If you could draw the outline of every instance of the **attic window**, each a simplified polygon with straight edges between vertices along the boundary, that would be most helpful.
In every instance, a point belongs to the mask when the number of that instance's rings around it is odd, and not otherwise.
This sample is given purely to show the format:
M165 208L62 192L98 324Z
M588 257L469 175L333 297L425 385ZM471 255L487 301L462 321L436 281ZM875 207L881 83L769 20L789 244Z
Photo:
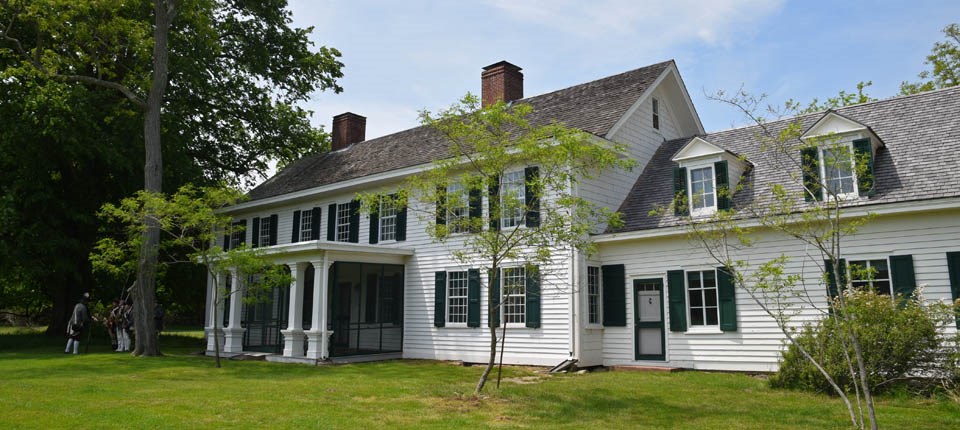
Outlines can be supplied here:
M659 101L653 97L652 102L652 122L653 128L659 130L660 119L659 106Z

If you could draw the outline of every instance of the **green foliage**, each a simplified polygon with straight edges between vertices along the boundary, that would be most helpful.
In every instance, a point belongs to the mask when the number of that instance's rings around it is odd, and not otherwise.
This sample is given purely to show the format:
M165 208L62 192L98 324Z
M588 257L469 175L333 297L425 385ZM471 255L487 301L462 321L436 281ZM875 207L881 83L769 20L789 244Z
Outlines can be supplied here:
M926 58L925 64L934 66L932 70L925 70L918 75L921 81L912 83L905 81L901 83L900 93L905 95L938 89L952 87L960 84L960 25L953 23L941 30L947 40L935 43L930 53Z
M953 348L944 338L943 329L951 320L952 310L948 305L936 304L923 305L917 298L893 298L870 291L849 290L845 294L845 307L843 312L851 318L843 318L833 315L814 323L807 323L796 338L797 345L791 344L784 353L779 371L769 380L772 387L801 389L833 394L833 389L824 377L798 349L798 344L808 351L827 371L842 388L849 392L853 392L849 361L855 354L846 338L851 331L859 338L868 381L874 394L891 389L897 382L913 377L929 378L929 383L942 383L940 370L950 367L943 364L950 358L943 354L946 348Z
M258 249L243 245L224 251L218 240L242 227L232 225L232 217L221 212L221 208L237 204L246 197L240 190L224 187L197 187L186 185L172 195L139 191L134 196L123 199L119 205L105 204L99 214L106 224L120 228L125 232L121 239L106 236L100 240L90 258L95 270L117 275L133 273L136 269L144 225L142 221L147 215L157 221L161 229L160 264L169 270L170 265L185 265L189 268L204 267L215 280L217 274L230 270L234 271L238 278L246 280L242 284L247 293L246 298L252 302L256 300L256 292L290 284L291 278L285 267L271 264ZM232 294L222 285L217 285L219 301Z

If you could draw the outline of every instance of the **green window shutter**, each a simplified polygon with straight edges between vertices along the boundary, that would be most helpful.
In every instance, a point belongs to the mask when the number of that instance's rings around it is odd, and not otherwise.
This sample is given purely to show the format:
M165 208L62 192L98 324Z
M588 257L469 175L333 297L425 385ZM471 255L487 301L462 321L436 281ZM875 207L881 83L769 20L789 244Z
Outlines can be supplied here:
M300 229L301 211L296 209L293 214L291 241L290 243L295 243L300 242Z
M396 219L396 230L395 235L396 241L406 241L407 221L407 208L408 207L404 206L400 208L399 207Z
M825 273L827 278L828 291L829 299L837 298L839 290L836 277L834 275L834 268L832 260L828 259L824 260ZM846 263L845 259L838 259L839 269L839 276L841 284L844 286L846 285Z
M960 252L946 252L948 270L952 296L953 301L956 302L960 297ZM960 313L958 313L956 317L956 325L959 330L960 328Z
M278 215L274 214L270 216L270 221L269 244L270 246L277 245L278 233Z
M333 203L328 206L328 212L327 235L327 241L333 242L336 238L336 228L337 208L337 204Z
M525 289L526 309L526 313L525 317L526 327L533 328L539 328L541 324L541 283L540 274L537 266L532 266L527 268L526 273Z
M479 230L472 224L480 221L476 221L482 218L482 191L479 189L470 189L469 192L468 203L469 209L469 216L471 224L471 230L475 232Z
M814 147L809 147L800 149L801 157L801 164L803 177L802 182L805 189L804 194L806 201L823 200L821 185L818 150Z
M686 297L684 271L682 270L667 271L668 298L670 317L670 330L677 332L687 332L686 309Z
M717 195L717 210L725 210L730 209L732 196L729 186L728 167L728 163L725 159L714 163L715 183L715 188Z
M736 294L734 276L724 267L718 267L717 272L718 280L717 278L719 310L720 325L721 331L737 331L737 325Z
M229 250L230 246L230 235L226 234L223 237L223 245L222 247L224 251Z
M499 204L500 178L497 176L490 180L488 187L488 204L490 229L494 231L499 230L500 224L500 217Z
M870 138L853 140L852 144L857 165L857 183L860 196L871 196L875 194L874 179L874 164L872 147Z
M916 286L916 282L912 255L900 255L898 256L890 256L889 258L891 273L891 283L893 293L897 296L910 297L914 293Z
M622 327L626 326L626 299L625 276L625 266L621 264L619 265L601 265L602 291L603 325L613 327Z
M379 239L379 212L378 214L379 206L369 213L369 244L377 244Z
M310 235L311 240L319 240L321 221L321 217L322 209L319 207L313 207L312 210L312 214L311 237Z
M434 327L445 327L446 289L446 272L442 271L437 271L435 274L435 304Z
M525 223L526 227L540 227L540 202L538 194L541 190L537 184L539 180L539 167L535 166L525 168L525 206L527 210L525 216Z
M673 167L674 199L674 214L677 216L682 216L689 215L689 203L686 198L687 192L687 169L682 167L677 167Z
M351 200L349 210L350 210L349 227L349 242L354 243L359 243L359 230L360 208L360 204L359 200Z
M469 269L468 274L468 293L467 326L470 327L480 327L481 302L480 297L480 273L478 269Z
M260 226L260 218L255 216L252 220L252 229L251 246L255 248L259 246Z
M490 309L488 309L488 327L500 327L500 313L499 309L500 301L500 281L499 270L493 271L490 277L489 300Z

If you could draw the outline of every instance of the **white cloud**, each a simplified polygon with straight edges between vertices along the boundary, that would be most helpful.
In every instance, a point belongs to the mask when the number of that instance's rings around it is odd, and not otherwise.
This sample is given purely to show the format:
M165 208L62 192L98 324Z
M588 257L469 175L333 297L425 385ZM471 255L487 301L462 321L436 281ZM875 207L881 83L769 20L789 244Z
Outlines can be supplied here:
M783 0L714 0L710 1L684 0L665 1L659 0L599 0L591 2L582 2L574 0L489 0L489 4L517 20L555 29L579 37L602 39L643 35L649 44L670 45L699 40L711 45L729 45L737 34L750 28L750 24L757 22L780 10L783 5Z

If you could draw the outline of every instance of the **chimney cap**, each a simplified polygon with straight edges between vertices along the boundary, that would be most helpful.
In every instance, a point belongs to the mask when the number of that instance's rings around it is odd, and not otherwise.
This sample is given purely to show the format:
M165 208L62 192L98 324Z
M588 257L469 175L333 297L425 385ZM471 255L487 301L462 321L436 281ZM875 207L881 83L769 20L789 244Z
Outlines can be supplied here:
M359 118L366 119L366 117L350 112L344 112L333 117L334 121L338 120L338 119L354 117Z
M505 60L501 60L501 61L494 63L483 68L484 71L488 71L499 68L503 68L508 70L519 71L523 69Z

